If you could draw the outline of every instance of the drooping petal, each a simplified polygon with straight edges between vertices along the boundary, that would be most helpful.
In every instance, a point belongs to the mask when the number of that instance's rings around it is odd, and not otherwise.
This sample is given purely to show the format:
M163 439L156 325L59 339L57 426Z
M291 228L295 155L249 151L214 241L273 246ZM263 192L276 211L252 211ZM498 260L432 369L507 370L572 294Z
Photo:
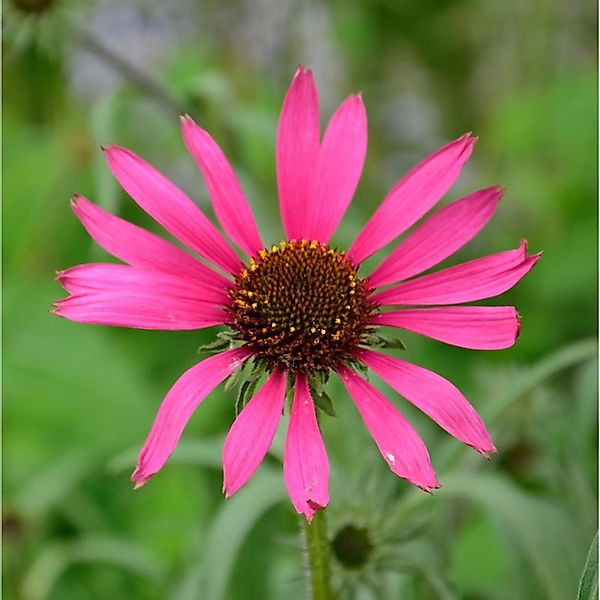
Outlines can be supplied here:
M175 448L189 419L199 405L214 388L242 365L251 354L249 348L243 347L226 351L208 358L192 367L183 374L168 392L159 409L149 435L139 456L137 466L131 478L136 488L140 486L161 469Z
M229 162L219 146L209 134L195 123L188 115L181 119L182 133L187 147L195 160L204 177L215 213L222 227L232 240L245 252L253 257L263 246L252 212L237 178Z
M409 172L404 178L400 180L388 194L355 241L348 252L348 257L358 264L383 247L411 226L437 203L457 179L464 165L470 156L476 139L467 134L452 142L428 157Z
M453 304L475 301L496 296L510 289L530 271L539 259L541 254L525 257L526 247L523 242L519 249L500 253L477 259L405 282L374 295L372 299L382 305L420 305Z
M95 292L112 292L125 294L134 293L151 293L157 295L173 296L185 299L196 300L218 306L224 306L228 300L227 292L225 288L220 289L206 285L198 279L157 271L147 271L126 265L105 263L90 263L69 268L58 273L57 281L71 294L78 295Z
M282 414L286 384L286 374L284 370L275 369L263 386L244 408L234 422L226 438L223 451L223 471L224 477L223 490L228 498L236 492L248 481L267 453L272 441Z
M446 307L410 309L380 313L373 316L370 322L374 325L399 327L446 343L465 348L483 350L496 350L508 348L514 345L519 334L520 322L516 308L509 306L469 306L465 307Z
M375 388L347 367L341 365L336 370L347 389L380 451L390 468L395 474L426 491L440 487L431 464L426 447L419 435L398 410Z
M422 411L447 432L484 455L495 451L492 441L481 419L472 406L455 386L440 376L428 370L400 359L367 349L360 349L355 355L396 391Z
M405 239L398 246L369 277L370 285L375 288L403 280L423 272L446 259L476 236L492 217L504 190L498 187L492 187L474 193L443 208L427 219Z
M296 378L294 399L292 406L284 453L284 477L287 489L293 504L297 512L304 515L310 523L317 509L326 507L329 501L328 485L329 469L328 459L317 421L314 404L310 393L305 375L299 373Z
M299 66L284 100L278 126L276 146L277 177L282 221L288 239L299 239L306 238L308 233L306 220L307 208L315 191L316 177L316 167L318 163L320 130L319 119L318 97L311 70Z
M346 99L333 115L326 129L319 152L317 183L316 193L311 197L311 203L307 209L307 218L308 228L305 237L327 243L335 231L353 196L361 176L367 148L367 120L365 108L361 96L357 95Z
M219 232L190 198L153 167L129 150L116 146L110 146L104 150L110 169L123 188L142 208L168 231L187 246L225 271L235 275L240 271L241 261Z
M218 299L213 289L205 290L202 285L181 277L160 272L149 272L125 265L90 264L75 267L59 273L58 280L72 295L55 303L54 313L70 320L77 322L144 329L177 330L199 329L229 322L229 315L222 309L227 296L222 289Z
M229 280L208 267L173 244L146 230L107 212L82 196L74 195L72 209L92 238L105 250L114 256L131 265L146 270L157 270L196 279L206 286L221 289L227 288L230 284Z

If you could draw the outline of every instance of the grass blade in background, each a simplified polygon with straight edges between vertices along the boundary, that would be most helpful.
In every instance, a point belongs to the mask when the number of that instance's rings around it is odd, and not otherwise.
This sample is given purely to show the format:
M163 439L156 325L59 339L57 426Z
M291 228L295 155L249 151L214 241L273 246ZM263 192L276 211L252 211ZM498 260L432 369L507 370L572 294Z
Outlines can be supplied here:
M110 536L97 537L89 536L74 541L51 545L42 550L23 579L22 590L22 600L45 600L52 596L52 592L60 577L69 569L75 565L82 563L95 564L99 563L110 565L139 577L157 586L161 584L165 574L163 566L142 547L129 541Z
M492 429L495 421L499 418L526 394L546 380L562 371L584 362L597 355L598 351L598 342L594 339L587 339L569 345L545 357L518 376L508 385L506 390L489 399L479 412L488 428ZM449 437L437 452L444 459L439 464L440 470L444 470L467 453L468 449L464 446L457 444L455 439Z
M563 600L574 596L583 555L572 520L563 508L544 499L523 492L509 480L499 475L458 473L444 476L444 487L435 494L442 501L450 497L462 499L479 507L501 528L501 532L515 547L507 553L514 558L522 555L528 563L522 566L518 560L516 567L525 567L526 579L537 582L541 596L549 600Z
M598 533L596 533L590 548L584 569L581 578L578 591L577 600L598 600Z
M202 541L203 555L201 562L192 564L182 576L181 581L173 596L173 600L195 600L199 598L206 600L221 600L226 597L226 592L233 568L241 547L247 535L258 520L264 513L286 497L281 473L262 465L260 469L238 494L223 504L215 516L209 531Z

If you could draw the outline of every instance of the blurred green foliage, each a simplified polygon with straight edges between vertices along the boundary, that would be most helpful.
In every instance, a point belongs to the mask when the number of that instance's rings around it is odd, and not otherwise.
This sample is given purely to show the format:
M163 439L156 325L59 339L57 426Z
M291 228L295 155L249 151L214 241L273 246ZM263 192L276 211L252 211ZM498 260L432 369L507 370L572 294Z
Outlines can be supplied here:
M345 248L392 184L421 157L469 129L481 137L473 158L449 198L495 183L508 189L491 226L457 256L457 261L515 246L522 235L546 255L531 275L501 300L517 306L523 318L522 336L514 349L492 354L469 352L407 334L405 357L446 376L460 386L486 419L500 453L489 464L449 437L387 389L426 440L443 488L430 498L389 474L339 384L329 386L338 417L324 419L323 430L333 469L330 514L331 536L350 523L367 530L374 549L366 569L347 569L335 561L335 582L349 598L567 599L574 596L597 525L597 304L597 144L596 7L591 3L448 0L413 3L390 0L311 2L198 1L152 2L13 0L4 3L4 255L4 581L7 598L27 600L98 598L249 599L304 597L303 559L297 522L282 487L280 431L271 453L251 483L228 503L221 498L219 462L223 438L234 416L234 395L216 391L191 421L181 444L163 472L136 494L127 479L160 400L177 376L197 360L196 349L215 335L213 331L171 333L116 330L69 323L47 314L52 301L62 295L53 272L77 263L106 260L68 210L68 197L75 191L148 228L159 230L113 183L98 146L113 142L131 147L172 177L210 214L206 191L179 137L177 113L186 110L215 136L234 164L255 211L265 240L280 240L273 164L275 132L280 102L298 61L314 67L325 119L346 94L362 89L369 116L369 148L363 180L334 242Z

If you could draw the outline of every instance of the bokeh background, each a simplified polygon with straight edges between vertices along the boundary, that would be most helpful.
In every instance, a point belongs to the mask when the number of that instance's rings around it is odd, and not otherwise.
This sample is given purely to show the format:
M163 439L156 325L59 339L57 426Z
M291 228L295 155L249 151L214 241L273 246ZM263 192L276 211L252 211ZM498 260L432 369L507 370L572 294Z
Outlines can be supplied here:
M491 224L453 260L462 260L516 246L522 236L545 255L534 271L500 301L517 305L524 322L516 348L494 353L473 352L405 334L406 358L436 371L459 385L484 417L500 451L490 464L449 437L376 379L426 439L443 488L431 498L390 475L340 385L329 387L339 417L322 419L332 467L330 534L335 541L334 580L346 598L469 599L574 599L587 551L596 530L597 449L597 147L596 4L590 0L491 0L397 1L195 0L8 0L3 3L4 338L3 525L5 598L21 600L122 599L291 599L305 597L304 562L299 523L282 489L281 436L253 481L228 503L221 496L220 454L224 436L234 416L234 392L215 391L193 418L166 469L134 494L128 477L162 397L179 374L198 360L197 347L214 337L215 330L179 333L120 330L69 323L47 313L62 291L54 281L55 271L81 262L111 260L92 243L69 209L69 196L76 191L133 222L159 230L112 181L99 146L112 142L131 147L175 180L210 215L211 211L204 183L180 141L178 115L187 112L212 133L231 159L254 209L265 240L280 240L274 171L274 140L280 104L298 62L313 67L325 120L347 94L362 90L369 117L369 146L364 177L334 242L347 247L392 184L422 157L468 130L480 136L473 158L444 203L477 188L499 183L508 189ZM351 560L361 547L366 558L358 567Z

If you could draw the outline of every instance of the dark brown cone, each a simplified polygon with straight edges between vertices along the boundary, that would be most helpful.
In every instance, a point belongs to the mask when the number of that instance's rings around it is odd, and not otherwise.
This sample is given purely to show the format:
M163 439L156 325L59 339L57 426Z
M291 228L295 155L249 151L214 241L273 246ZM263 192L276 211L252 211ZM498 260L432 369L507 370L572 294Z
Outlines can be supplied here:
M322 243L292 240L272 247L271 251L261 250L257 259L251 259L249 268L244 268L236 279L236 286L230 293L232 303L228 310L234 321L232 327L255 351L257 360L266 360L269 370L279 366L295 372L325 372L337 364L352 360L352 353L370 331L368 320L375 306L368 298L371 292L365 280L356 278L357 269L342 253Z

